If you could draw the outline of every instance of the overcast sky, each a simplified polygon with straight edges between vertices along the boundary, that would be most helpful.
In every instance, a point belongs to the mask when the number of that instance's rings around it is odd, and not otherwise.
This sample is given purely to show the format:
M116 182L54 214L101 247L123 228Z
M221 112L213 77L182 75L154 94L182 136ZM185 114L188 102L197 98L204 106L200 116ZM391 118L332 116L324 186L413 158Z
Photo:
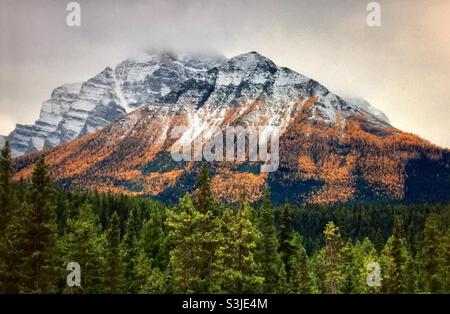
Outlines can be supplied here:
M387 114L394 126L419 135L439 145L450 147L450 0L394 0L378 1L381 5L381 27L368 27L366 5L371 1L357 0L266 1L262 0L183 0L177 1L135 0L78 0L81 7L81 28L71 28L66 25L66 4L71 1L57 0L0 0L0 134L8 134L16 123L31 123L37 119L42 102L49 98L52 89L64 83L87 80L105 67L149 49L163 49L219 52L228 57L255 50L269 58L279 65L286 66L315 79L340 96L361 96Z

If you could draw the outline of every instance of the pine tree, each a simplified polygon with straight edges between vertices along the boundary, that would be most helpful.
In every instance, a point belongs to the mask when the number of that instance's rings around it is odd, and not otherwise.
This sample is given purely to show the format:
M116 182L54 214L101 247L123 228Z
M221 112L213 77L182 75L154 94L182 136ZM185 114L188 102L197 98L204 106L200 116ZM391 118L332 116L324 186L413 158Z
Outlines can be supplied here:
M150 214L150 218L144 222L141 233L140 242L140 246L143 250L143 254L152 261L153 267L157 267L162 270L166 269L168 261L168 257L167 242L166 235L164 229L164 222L162 218L159 210L155 210Z
M151 260L146 256L142 252L139 256L136 267L137 280L139 283L139 293L166 293L166 280L167 282L166 274L157 267L153 267Z
M335 294L340 292L340 287L343 280L342 269L343 271L342 258L342 241L339 229L333 222L328 222L324 230L325 241L324 256L325 280L325 285L327 293Z
M296 248L293 256L291 259L290 263L292 271L292 278L290 282L290 292L295 293L305 294L312 293L313 289L312 288L311 276L308 261L308 257L306 251L301 242L301 236L296 232L291 242L292 246Z
M54 212L54 209L51 204L51 197L53 188L48 169L42 157L36 163L31 179L31 188L29 200L29 204L31 208L31 214L27 225L25 234L27 245L22 248L24 255L22 259L23 263L23 279L22 292L28 292L41 293L54 291L56 285L54 257L56 247L57 231Z
M433 293L439 293L443 292L443 272L444 262L441 248L443 239L438 224L438 216L432 213L427 219L425 224L422 257L422 265L425 289L425 291Z
M106 259L107 263L106 278L106 282L107 292L112 293L116 293L120 292L122 287L123 281L123 266L120 254L120 236L119 215L115 211L110 218L110 223L109 227L107 231L107 252Z
M63 257L63 265L67 265L70 262L77 262L81 268L81 287L66 287L64 292L83 293L101 293L106 291L105 280L105 271L107 267L106 256L107 240L105 234L101 232L98 217L95 216L91 205L84 203L78 210L78 215L69 219L67 223L68 233L61 237L59 243L59 250Z
M8 239L6 236L6 230L12 215L15 207L17 207L17 203L15 200L14 193L12 193L11 185L12 165L10 146L7 140L0 154L0 292L6 290L10 290L6 281L8 276L9 267L7 259L11 256L8 248L6 248Z
M30 240L28 236L28 230L27 226L32 219L32 209L26 202L22 202L19 207L13 209L11 213L11 218L6 228L4 235L4 241L2 244L2 257L0 273L1 288L3 293L16 293L23 292L25 281L29 277L26 277L26 271L23 260L27 253L26 248L30 246Z
M139 239L138 234L138 220L136 211L132 210L127 220L125 229L125 233L120 247L121 253L121 259L123 264L124 270L124 292L129 293L136 293L139 291L140 285L137 279L137 269L136 269L139 257L139 250L138 243Z
M259 230L261 232L261 236L257 244L257 261L259 264L261 275L264 278L263 293L279 293L285 291L285 271L278 249L279 247L276 233L274 217L274 212L270 202L270 195L267 187L263 199L263 203L260 209Z
M253 212L250 206L245 202L242 207L235 213L230 209L226 208L223 212L221 221L220 244L216 252L216 258L214 278L215 287L212 292L229 293L253 293L258 291L258 287L263 283L264 277L258 276L257 265L254 259L254 254L256 247L256 242L260 236L252 221Z
M294 265L297 261L295 260L297 252L300 248L295 246L293 241L294 237L293 227L292 226L293 220L291 210L288 204L286 202L281 210L280 221L280 229L278 238L279 240L279 252L285 269L286 275L286 283L288 287L290 287L295 273Z
M410 257L404 238L400 219L396 216L394 223L392 234L388 240L382 252L381 259L381 263L383 280L382 291L386 293L390 293L394 294L405 293L407 290L407 279L406 277L411 275L405 272L405 268Z
M194 205L198 211L202 213L206 213L210 211L214 213L214 201L212 192L211 188L211 184L209 175L209 171L206 163L203 163L200 172L198 180L198 187L194 194Z
M367 270L368 263L375 263L379 261L376 251L372 243L368 238L365 238L361 241L357 241L354 245L348 240L343 249L343 258L344 262L342 292L345 293L360 293L379 292L379 287L375 286L369 287L367 283L367 278L369 274ZM380 275L380 281L381 279L381 273Z
M213 284L212 280L215 252L218 241L217 236L218 220L214 218L211 211L204 212L200 211L195 208L189 195L187 193L180 201L178 207L178 212L170 211L167 218L166 223L169 229L169 244L172 249L170 253L169 268L173 285L174 292L193 293L204 293L209 292Z
M12 163L10 146L7 140L0 154L0 235L3 235L9 219L12 208L12 190L11 185L12 167Z
M444 288L445 293L450 293L450 230L447 230L447 233L443 241L441 249L443 253L443 259L444 265L443 272L444 274L443 279L445 290Z

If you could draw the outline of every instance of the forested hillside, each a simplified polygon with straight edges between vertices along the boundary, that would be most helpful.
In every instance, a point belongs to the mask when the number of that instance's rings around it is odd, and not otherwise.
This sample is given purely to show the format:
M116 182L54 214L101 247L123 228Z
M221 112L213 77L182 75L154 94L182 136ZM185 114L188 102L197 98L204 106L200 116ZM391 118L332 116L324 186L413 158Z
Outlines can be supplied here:
M271 204L270 191L266 188L261 201L254 203L247 203L244 190L240 204L231 206L219 203L214 198L208 168L203 165L198 176L197 189L179 199L177 205L168 205L145 197L108 193L66 191L55 188L43 158L36 162L29 181L12 182L12 162L8 143L1 152L0 168L0 292L6 293L317 293L450 293L450 204L424 204L416 205L369 203L346 203L323 205L294 205L286 202L281 206ZM68 287L66 283L68 262L77 262L81 267L81 287ZM367 285L368 263L380 263L380 285Z

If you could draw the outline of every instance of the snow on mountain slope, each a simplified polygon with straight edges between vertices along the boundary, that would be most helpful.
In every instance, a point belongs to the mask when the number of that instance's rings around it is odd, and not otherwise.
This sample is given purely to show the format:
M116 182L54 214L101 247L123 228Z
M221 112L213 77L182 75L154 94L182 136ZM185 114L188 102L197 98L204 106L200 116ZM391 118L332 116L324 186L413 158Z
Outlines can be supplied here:
M110 123L129 113L145 103L158 103L185 106L191 120L201 124L203 128L220 125L231 115L242 115L240 123L253 125L265 123L271 127L286 127L300 100L315 96L317 100L310 118L323 120L329 123L335 122L337 118L362 114L375 123L389 125L387 117L381 112L362 100L345 100L334 94L317 82L287 68L277 66L270 60L255 52L250 52L227 60L221 57L182 55L175 55L170 53L148 54L125 60L113 68L108 67L85 83L67 84L59 87L54 90L50 99L43 104L40 117L34 125L17 125L15 130L9 135L11 142L13 155L17 156L28 152L58 145L103 128ZM250 109L253 100L263 101L266 105ZM235 108L239 108L240 112L233 112Z
M4 147L6 139L8 138L5 136L0 135L0 149Z
M279 136L279 167L273 172L263 172L267 161L212 162L212 186L216 198L238 203L244 193L254 202L261 196L265 184L269 184L278 203L289 199L295 202L330 203L361 199L371 200L404 199L417 189L420 180L412 182L410 178L415 176L417 156L424 156L424 164L433 158L436 168L422 174L431 182L436 182L435 169L448 169L450 158L446 152L414 135L401 132L380 118L380 113L367 105L344 100L314 80L276 64L255 52L243 54L208 67L189 64L192 75L188 75L179 65L186 64L181 58L173 59L169 56L146 59L141 59L118 75L117 70L107 69L98 76L85 83L60 126L69 121L67 129L60 135L89 133L96 127L101 128L107 119L101 120L112 107L122 114L135 107L134 100L146 93L145 99L153 99L95 133L87 134L74 141L60 145L43 153L56 181L65 187L157 196L164 200L174 200L195 188L195 172L199 162L174 160L171 155L176 144L189 144L200 136L206 141L218 134L223 137L223 131L229 126L256 127L264 139L276 131ZM16 180L30 175L32 163L39 154L32 154L16 159ZM138 72L145 71L148 83L161 68L165 69L153 85L144 83ZM173 87L167 77L173 76L181 81ZM171 136L178 127L185 127L175 138ZM448 181L442 181L442 192L448 187ZM193 158L200 152L194 147ZM170 92L161 92L168 85ZM101 109L105 111L100 114L95 113Z
M351 116L364 115L369 120L382 126L387 125L369 111L362 111L357 105L347 102L317 82L287 68L277 66L270 60L255 52L250 52L230 59L204 73L186 81L166 96L161 98L161 102L175 106L188 115L188 125L189 129L186 133L195 135L203 130L210 130L216 127L223 128L229 123L240 124L244 126L264 126L268 128L268 136L275 130L282 132L289 126L290 120L295 113L302 108L303 102L312 97L317 97L310 119L334 123L339 117L344 119ZM209 136L215 135L209 131Z
M74 83L60 86L53 90L52 94L50 99L43 103L39 118L34 125L24 125L18 124L13 132L8 136L11 143L13 156L16 156L34 150L39 150L45 147L45 142L50 134L56 130L69 110L71 105L76 99L81 87L81 83Z
M182 55L178 56L167 53L160 53L126 60L113 68L108 67L100 73L84 83L63 85L54 90L50 99L43 104L39 120L33 125L17 125L15 129L9 136L11 142L13 155L17 156L32 151L55 146L61 143L73 140L83 135L100 129L138 107L144 102L155 101L162 96L167 94L180 83L208 69L223 60L221 57L202 57Z
M388 119L387 115L380 110L374 107L367 101L361 98L345 98L345 99L348 103L353 105L363 110L364 112L369 114L375 117L388 124L390 124L389 117Z

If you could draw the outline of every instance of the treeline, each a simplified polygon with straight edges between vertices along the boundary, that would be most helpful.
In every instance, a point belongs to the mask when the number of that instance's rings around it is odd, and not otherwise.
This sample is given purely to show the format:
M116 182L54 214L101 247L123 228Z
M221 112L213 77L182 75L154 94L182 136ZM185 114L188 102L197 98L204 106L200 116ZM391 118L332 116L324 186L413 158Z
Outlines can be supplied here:
M192 195L187 194L173 207L149 199L106 193L91 193L69 192L55 189L43 159L37 160L30 182L13 183L10 151L7 143L0 154L0 292L5 293L353 293L450 293L450 205L380 205L348 204L329 206L272 206L267 190L261 204L251 205L245 202L235 208L215 202L211 190L208 169L204 165L199 173L198 187ZM66 266L71 262L77 262L81 267L81 287L69 287L66 282Z

